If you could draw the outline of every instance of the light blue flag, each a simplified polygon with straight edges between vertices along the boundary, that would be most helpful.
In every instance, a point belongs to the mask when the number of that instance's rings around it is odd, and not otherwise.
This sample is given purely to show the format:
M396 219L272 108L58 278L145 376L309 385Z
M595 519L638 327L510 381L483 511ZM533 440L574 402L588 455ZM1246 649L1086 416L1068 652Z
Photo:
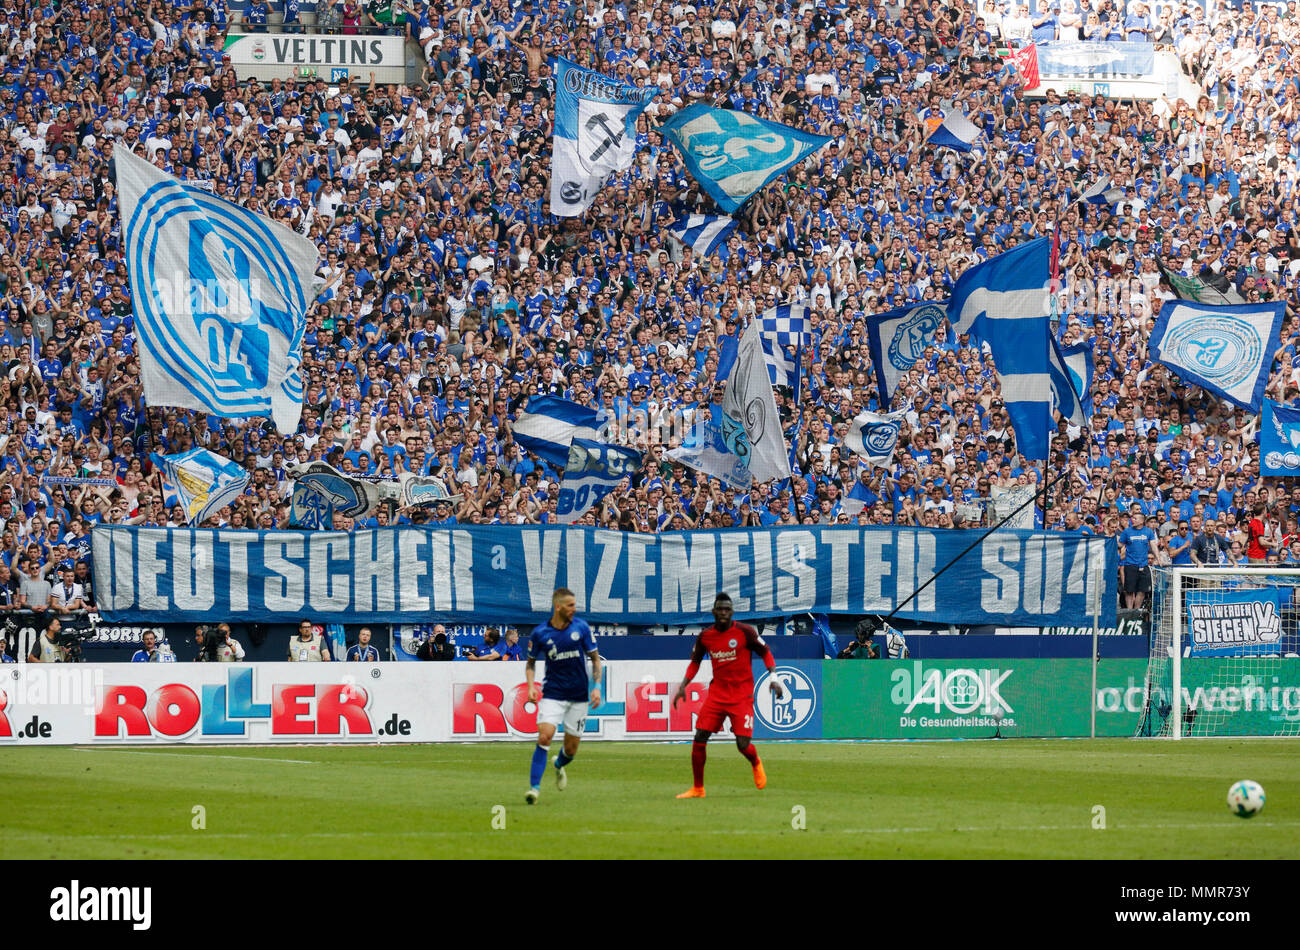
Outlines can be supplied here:
M695 104L682 109L661 126L661 130L679 151L690 173L725 212L732 213L761 188L807 156L831 141L830 137L816 135L740 112Z
M951 148L958 151L967 152L972 150L981 132L963 113L953 113L945 118L935 129L928 138L928 142L933 145Z
M341 471L321 460L305 464L295 462L287 463L285 467L290 476L295 479L295 493L300 488L317 493L329 507L329 511L351 518L362 518L379 504L379 491L376 485Z
M313 489L310 485L299 482L295 485L291 498L290 521L291 526L308 530L330 530L333 526L333 506L327 497Z
M968 334L988 345L1001 386L1003 400L1014 429L1018 451L1030 460L1046 460L1050 446L1053 392L1050 376L1050 238L1040 238L1023 244L966 270L957 280L948 309L949 320L957 334Z
M1051 380L1053 399L1053 408L1063 416L1071 426L1084 426L1089 414L1084 401L1084 395L1086 384L1078 372L1070 366L1065 350L1053 336L1051 340L1049 372ZM1084 349L1090 363L1091 347L1085 345ZM1090 375L1086 366L1083 370L1083 375ZM1070 349L1077 350L1077 346Z
M537 396L530 399L525 410L512 425L515 442L563 472L568 464L571 444L575 438L599 441L598 429L603 425L603 415L598 411L558 397L548 396Z
M692 214L681 220L674 222L668 229L669 233L684 245L691 248L697 254L707 257L736 230L737 223L732 217L710 215Z
M890 467L894 456L906 410L900 410L894 413L882 414L865 411L854 418L845 437L845 446L860 456L872 467Z
M151 454L151 459L161 472L166 488L183 508L189 524L199 524L238 498L243 492L250 479L249 473L237 463L204 449L196 448L183 453L172 455Z
M933 343L934 333L947 316L948 301L907 306L868 316L867 320L868 340L872 361L876 368L880 403L883 408L889 408L898 383L922 355L925 347Z
M579 216L591 205L608 175L630 168L635 155L637 119L659 91L657 85L638 87L581 67L563 58L555 57L551 62L556 92L551 178L550 211L559 216Z
M1263 418L1259 436L1260 446L1260 473L1266 476L1300 476L1300 409L1285 407L1265 398L1263 405Z
M559 493L556 510L559 522L568 524L576 521L640 469L642 461L642 453L630 448L576 437L571 443L568 461Z
M1119 186L1111 186L1111 178L1107 175L1101 177L1082 193L1078 201L1082 203L1104 205L1113 205L1124 199L1125 189Z
M123 146L114 151L125 250L139 342L145 403L187 408L222 417L270 416L282 435L296 431L303 401L302 342L315 279L317 248L311 241L268 219L170 177Z
M1251 412L1259 412L1285 312L1284 301L1219 306L1181 300L1163 303L1150 338L1150 351L1154 359L1173 370L1179 377Z

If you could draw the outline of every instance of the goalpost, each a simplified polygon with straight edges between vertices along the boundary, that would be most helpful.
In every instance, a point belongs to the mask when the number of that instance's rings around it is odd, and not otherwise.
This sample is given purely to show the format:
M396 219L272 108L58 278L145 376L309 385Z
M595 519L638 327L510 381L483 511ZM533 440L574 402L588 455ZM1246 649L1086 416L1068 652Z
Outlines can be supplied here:
M1264 566L1225 568L1153 568L1150 655L1144 687L1145 704L1136 735L1171 738L1229 736L1300 736L1300 569Z

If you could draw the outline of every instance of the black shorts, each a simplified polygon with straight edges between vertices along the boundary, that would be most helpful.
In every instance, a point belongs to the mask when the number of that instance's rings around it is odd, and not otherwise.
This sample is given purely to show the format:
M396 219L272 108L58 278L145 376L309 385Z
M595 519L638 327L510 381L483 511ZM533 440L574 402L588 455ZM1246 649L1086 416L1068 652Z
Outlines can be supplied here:
M1151 589L1151 574L1149 566L1123 565L1124 580L1123 587L1123 593L1149 593Z

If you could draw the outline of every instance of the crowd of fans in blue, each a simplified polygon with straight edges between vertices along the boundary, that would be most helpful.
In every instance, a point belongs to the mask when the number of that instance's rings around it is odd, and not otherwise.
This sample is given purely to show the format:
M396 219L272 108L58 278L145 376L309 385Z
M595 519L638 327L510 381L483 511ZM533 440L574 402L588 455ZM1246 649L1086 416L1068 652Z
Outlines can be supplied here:
M910 301L944 299L964 267L1061 226L1060 338L1096 344L1095 412L1083 433L1061 426L1049 467L1048 527L1120 536L1135 509L1155 522L1154 543L1135 546L1154 563L1244 559L1246 525L1258 501L1277 519L1268 558L1300 564L1300 488L1259 476L1255 418L1231 409L1152 362L1147 345L1155 314L1173 295L1157 268L1223 274L1247 300L1294 300L1300 263L1294 192L1300 148L1300 71L1288 51L1300 32L1295 2L1255 8L1060 0L973 6L956 0L900 3L558 2L318 5L325 23L406 33L428 59L417 85L239 80L221 54L238 21L224 3L0 3L0 7L0 362L0 552L7 588L71 565L88 587L89 529L97 523L184 524L183 510L167 507L148 455L204 447L243 463L254 475L246 494L212 523L266 529L289 525L289 460L326 459L347 472L383 476L405 471L442 478L452 498L432 509L377 510L367 522L553 523L560 476L514 444L510 424L533 394L552 394L610 410L610 439L645 449L645 468L582 522L647 532L778 523L971 525L997 487L1040 483L1043 467L1019 457L989 358L943 325L893 400L909 412L892 470L866 471L842 443L852 417L882 406L866 345L865 316ZM221 419L143 402L112 161L119 148L305 234L320 247L321 300L312 309L304 349L305 402L299 432L284 438L264 419ZM777 393L786 432L796 435L794 479L735 492L664 459L713 399L718 342L780 302L810 305L816 341L804 351L802 399ZM675 247L665 228L689 213L715 211L656 126L692 101L725 106L835 137L822 151L765 188L739 212L740 230L709 258ZM585 217L562 219L548 213L552 110L550 54L661 90L639 121L635 164L609 181ZM1196 101L1117 100L1061 89L1027 96L1020 72L999 52L1033 40L1147 41L1174 51L1205 94ZM1268 391L1282 402L1300 395L1297 318L1288 314ZM925 133L952 111L971 117L985 137L968 155L926 145ZM1105 174L1126 191L1117 205L1079 205L1080 191ZM871 486L867 508L851 518L841 502L859 477ZM1179 545L1182 523L1214 544ZM59 484L49 476L103 479L101 484Z

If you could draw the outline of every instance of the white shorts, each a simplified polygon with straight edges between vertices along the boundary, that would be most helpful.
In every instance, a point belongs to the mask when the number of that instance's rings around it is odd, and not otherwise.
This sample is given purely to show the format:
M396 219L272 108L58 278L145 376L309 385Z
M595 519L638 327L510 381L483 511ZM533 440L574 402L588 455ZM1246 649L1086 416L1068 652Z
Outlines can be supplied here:
M538 710L538 724L563 725L563 731L567 734L582 735L588 713L588 702L565 701L541 698Z

